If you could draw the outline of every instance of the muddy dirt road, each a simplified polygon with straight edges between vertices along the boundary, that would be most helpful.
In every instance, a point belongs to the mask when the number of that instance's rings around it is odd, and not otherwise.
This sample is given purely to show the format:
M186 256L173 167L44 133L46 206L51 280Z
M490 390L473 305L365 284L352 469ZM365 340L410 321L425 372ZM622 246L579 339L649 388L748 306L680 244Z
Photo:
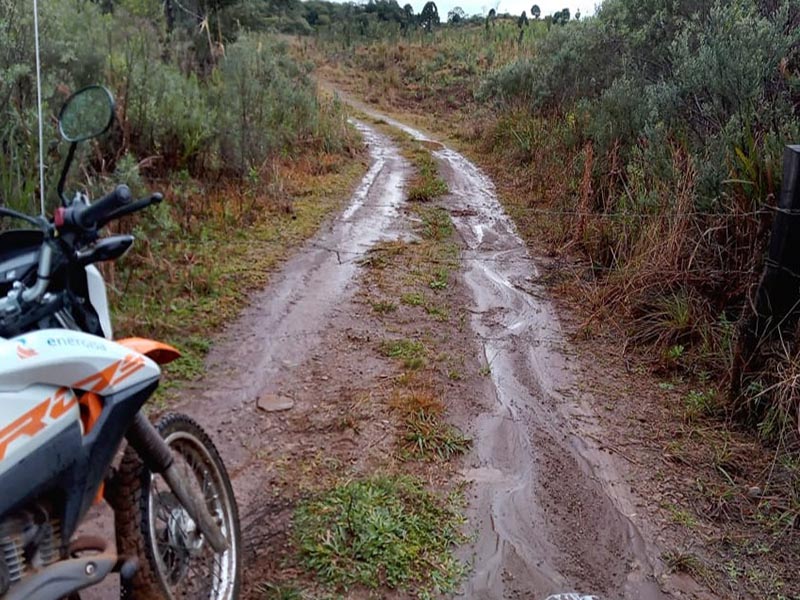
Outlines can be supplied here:
M615 458L597 447L604 433L586 398L576 393L580 362L568 352L556 315L536 283L537 268L500 204L490 181L465 157L443 146L434 152L451 190L445 202L462 241L461 277L466 285L472 331L491 371L487 391L467 419L467 430L474 440L474 449L464 462L463 477L474 484L470 487L469 529L477 534L472 545L460 554L473 565L459 596L467 598L542 598L553 593L581 591L609 599L670 597L668 592L689 585L665 574L656 548L649 544L635 515L634 503ZM337 364L324 365L312 375L324 381L312 381L303 373L310 361L319 357L335 321L358 289L359 261L374 243L403 235L403 189L410 167L393 142L368 124L357 123L369 147L371 167L346 210L296 254L215 346L208 359L208 377L185 392L183 407L212 431L233 477L245 524L264 518L265 472L273 466L262 458L276 416L257 409L258 399L286 393L286 381L308 381L306 397L323 384ZM418 139L427 139L422 133L382 117Z

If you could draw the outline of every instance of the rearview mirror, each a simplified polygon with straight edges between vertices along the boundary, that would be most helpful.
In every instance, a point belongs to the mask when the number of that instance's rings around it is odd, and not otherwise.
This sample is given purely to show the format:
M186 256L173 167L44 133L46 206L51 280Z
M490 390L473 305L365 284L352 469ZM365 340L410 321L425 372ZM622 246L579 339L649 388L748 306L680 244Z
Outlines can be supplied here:
M60 112L58 121L60 133L65 140L73 143L83 141L100 135L109 129L114 117L114 100L112 94L104 87L97 85L93 85L84 88L73 94L65 103Z

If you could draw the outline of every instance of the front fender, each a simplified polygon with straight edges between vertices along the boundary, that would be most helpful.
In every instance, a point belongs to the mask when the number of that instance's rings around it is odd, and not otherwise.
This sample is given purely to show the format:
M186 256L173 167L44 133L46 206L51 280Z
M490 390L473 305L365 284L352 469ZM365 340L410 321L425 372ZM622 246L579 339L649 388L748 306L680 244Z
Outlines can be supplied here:
M158 364L167 364L179 358L181 354L177 349L164 343L153 340L142 338L127 338L119 340L114 340L119 344L124 346L138 353L146 356Z

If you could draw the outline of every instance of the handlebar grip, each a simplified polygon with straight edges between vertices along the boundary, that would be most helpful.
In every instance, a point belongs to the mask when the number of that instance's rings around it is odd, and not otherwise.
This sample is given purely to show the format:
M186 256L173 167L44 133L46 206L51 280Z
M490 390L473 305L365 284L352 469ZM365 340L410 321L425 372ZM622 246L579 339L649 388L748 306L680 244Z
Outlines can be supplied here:
M132 197L129 186L122 184L116 187L115 190L95 202L75 215L75 221L77 225L85 229L90 229L106 215L120 208L130 202Z

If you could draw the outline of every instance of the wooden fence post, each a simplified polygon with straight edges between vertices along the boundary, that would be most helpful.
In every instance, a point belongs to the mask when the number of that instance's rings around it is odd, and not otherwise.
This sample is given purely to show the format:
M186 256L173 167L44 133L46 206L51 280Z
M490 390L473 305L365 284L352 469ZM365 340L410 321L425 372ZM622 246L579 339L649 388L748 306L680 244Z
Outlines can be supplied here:
M739 332L731 373L731 396L734 401L740 397L741 379L752 359L759 343L791 329L796 323L800 310L800 145L790 145L785 148L783 159L783 174L782 187L771 232L765 267L757 290L752 313L744 322Z

